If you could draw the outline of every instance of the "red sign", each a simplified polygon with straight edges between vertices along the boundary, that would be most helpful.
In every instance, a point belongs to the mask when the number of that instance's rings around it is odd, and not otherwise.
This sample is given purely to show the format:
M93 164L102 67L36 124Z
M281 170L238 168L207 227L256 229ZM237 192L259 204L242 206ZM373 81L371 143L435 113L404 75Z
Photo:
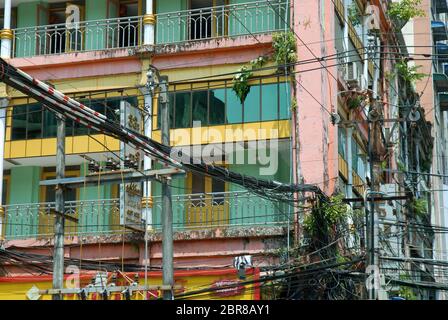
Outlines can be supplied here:
M236 296L242 294L244 290L244 286L238 284L240 283L240 282L236 280L224 279L216 281L212 284L211 288L219 290L214 291L213 294L217 296L222 297ZM221 287L223 289L217 289Z

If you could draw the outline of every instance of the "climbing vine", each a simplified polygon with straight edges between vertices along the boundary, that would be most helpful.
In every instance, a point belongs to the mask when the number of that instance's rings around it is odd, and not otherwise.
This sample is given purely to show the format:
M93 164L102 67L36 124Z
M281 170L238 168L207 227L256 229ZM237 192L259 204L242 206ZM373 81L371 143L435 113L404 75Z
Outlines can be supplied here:
M273 59L278 66L283 66L285 67L278 69L286 71L291 66L284 66L297 62L296 43L296 39L293 32L281 32L273 35L272 45L274 50L272 56L260 56L249 63L241 67L237 72L233 79L233 90L242 104L250 92L250 85L249 83L254 71L264 66L267 61Z
M402 29L407 22L411 19L417 17L424 17L425 13L423 9L419 9L419 6L422 2L422 0L402 0L398 2L390 2L389 7L387 11L388 14L395 23L397 29Z
M289 64L297 62L297 47L296 38L294 33L290 31L291 32L285 32L277 33L273 35L273 50L274 48L273 58L277 65Z

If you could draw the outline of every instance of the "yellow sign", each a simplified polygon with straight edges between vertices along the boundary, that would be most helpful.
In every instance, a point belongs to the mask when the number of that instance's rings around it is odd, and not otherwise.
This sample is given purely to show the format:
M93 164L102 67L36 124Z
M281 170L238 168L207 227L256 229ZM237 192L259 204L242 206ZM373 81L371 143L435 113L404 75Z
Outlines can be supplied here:
M246 276L244 280L239 279L235 269L175 271L175 285L180 288L175 291L175 297L178 296L183 299L206 300L260 300L259 283L244 283L259 279L259 269L253 268L247 269ZM5 277L0 277L0 300L26 300L36 298L43 300L50 300L53 298L49 295L37 295L35 290L47 290L52 288L52 280L51 275L47 276ZM141 272L137 273L126 273L122 275L118 274L114 284L117 286L129 286L133 279L139 278L139 285L144 285L144 273ZM162 292L158 290L153 291L141 292L132 291L131 300L154 300L162 298ZM148 272L148 286L158 286L162 285L162 276L161 272ZM81 274L79 278L80 288L86 288L96 276L95 272ZM125 294L120 293L110 293L107 297L108 300L126 300ZM89 300L102 300L105 298L99 293L90 293L86 299ZM77 294L67 294L63 296L65 300L80 300L81 296ZM112 273L108 273L108 284L110 284ZM187 295L182 298L182 294L195 293L194 295ZM73 279L73 274L69 276Z

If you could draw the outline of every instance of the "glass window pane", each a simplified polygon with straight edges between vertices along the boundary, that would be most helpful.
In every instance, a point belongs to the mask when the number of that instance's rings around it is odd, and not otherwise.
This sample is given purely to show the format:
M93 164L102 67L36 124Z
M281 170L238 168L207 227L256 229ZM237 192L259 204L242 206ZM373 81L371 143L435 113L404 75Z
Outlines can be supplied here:
M209 91L210 110L209 111L209 125L220 125L226 123L225 112L225 97L226 89L215 89Z
M231 88L227 88L227 105L226 112L227 120L229 124L238 123L242 123L242 105L239 99Z
M27 112L27 105L24 105L20 106L15 106L13 107L12 124L12 137L11 135L12 140L22 140L26 139L26 134Z
M338 131L338 151L341 156L345 159L346 159L346 151L345 153L346 145L346 134L344 129L343 128L339 128Z
M175 93L169 93L169 98L170 124L169 124L171 128L177 128L175 127L174 118L174 113L175 97ZM161 107L160 98L158 99L157 112L157 129L161 129Z
M120 123L120 115L119 111L120 109L120 104L121 98L111 98L113 99L108 99L106 105L106 115L108 119L113 121L116 123Z
M89 134L89 130L86 126L79 123L73 123L72 126L73 124L74 135L77 136L83 135L87 135Z
M192 115L193 121L199 121L201 122L201 126L207 126L208 124L208 91L195 91L197 92L193 92L193 98Z
M57 122L55 114L47 109L44 109L43 116L43 137L46 138L53 138L57 136ZM67 120L66 122L66 127L67 125Z
M191 92L177 92L175 99L175 124L174 128L190 128L192 124L191 123Z
M262 86L262 121L270 121L278 119L278 84L276 83L274 84L267 84Z
M27 139L31 139L42 138L42 108L41 104L30 104L32 105L28 105L28 110L27 131Z
M73 120L70 119L66 119L66 136L73 136L74 134L74 124Z
M221 180L216 179L212 179L212 185L213 201L213 205L223 205L224 203L224 198L222 194L223 193L225 192L225 182Z
M244 103L244 122L259 122L260 120L260 85L255 85L250 87L250 91L246 98L245 102Z
M355 140L352 137L352 169L356 171L358 167L358 146Z
M290 88L289 83L285 82L287 83L281 83L280 82L279 87L280 107L279 120L289 120L290 118L290 105L291 99L290 101L291 92Z
M105 114L105 110L106 104L104 99L97 99L93 100L90 100L86 105L95 111L96 111L104 115Z

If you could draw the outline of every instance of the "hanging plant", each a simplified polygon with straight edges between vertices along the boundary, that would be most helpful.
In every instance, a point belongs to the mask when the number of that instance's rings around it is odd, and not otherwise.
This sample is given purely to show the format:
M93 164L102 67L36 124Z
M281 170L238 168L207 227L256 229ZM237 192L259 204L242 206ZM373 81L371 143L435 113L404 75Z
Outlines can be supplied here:
M253 75L253 71L257 69L262 67L266 62L268 58L261 56L251 61L249 66L245 65L239 69L233 79L233 90L239 99L242 104L243 104L246 98L250 91L250 87L249 82L250 79Z
M295 35L292 31L288 32L277 33L273 35L273 46L274 50L273 57L277 65L279 66L287 64L291 64L297 62L297 45ZM286 67L283 68L286 69Z
M248 68L247 66L243 66L243 67L239 69L233 80L233 90L241 102L243 104L246 98L250 91L249 79L252 75L252 73Z
M391 2L387 11L388 14L394 22L397 30L401 30L406 24L410 19L417 17L424 17L426 12L418 7L422 2L422 0L402 0L398 2Z

